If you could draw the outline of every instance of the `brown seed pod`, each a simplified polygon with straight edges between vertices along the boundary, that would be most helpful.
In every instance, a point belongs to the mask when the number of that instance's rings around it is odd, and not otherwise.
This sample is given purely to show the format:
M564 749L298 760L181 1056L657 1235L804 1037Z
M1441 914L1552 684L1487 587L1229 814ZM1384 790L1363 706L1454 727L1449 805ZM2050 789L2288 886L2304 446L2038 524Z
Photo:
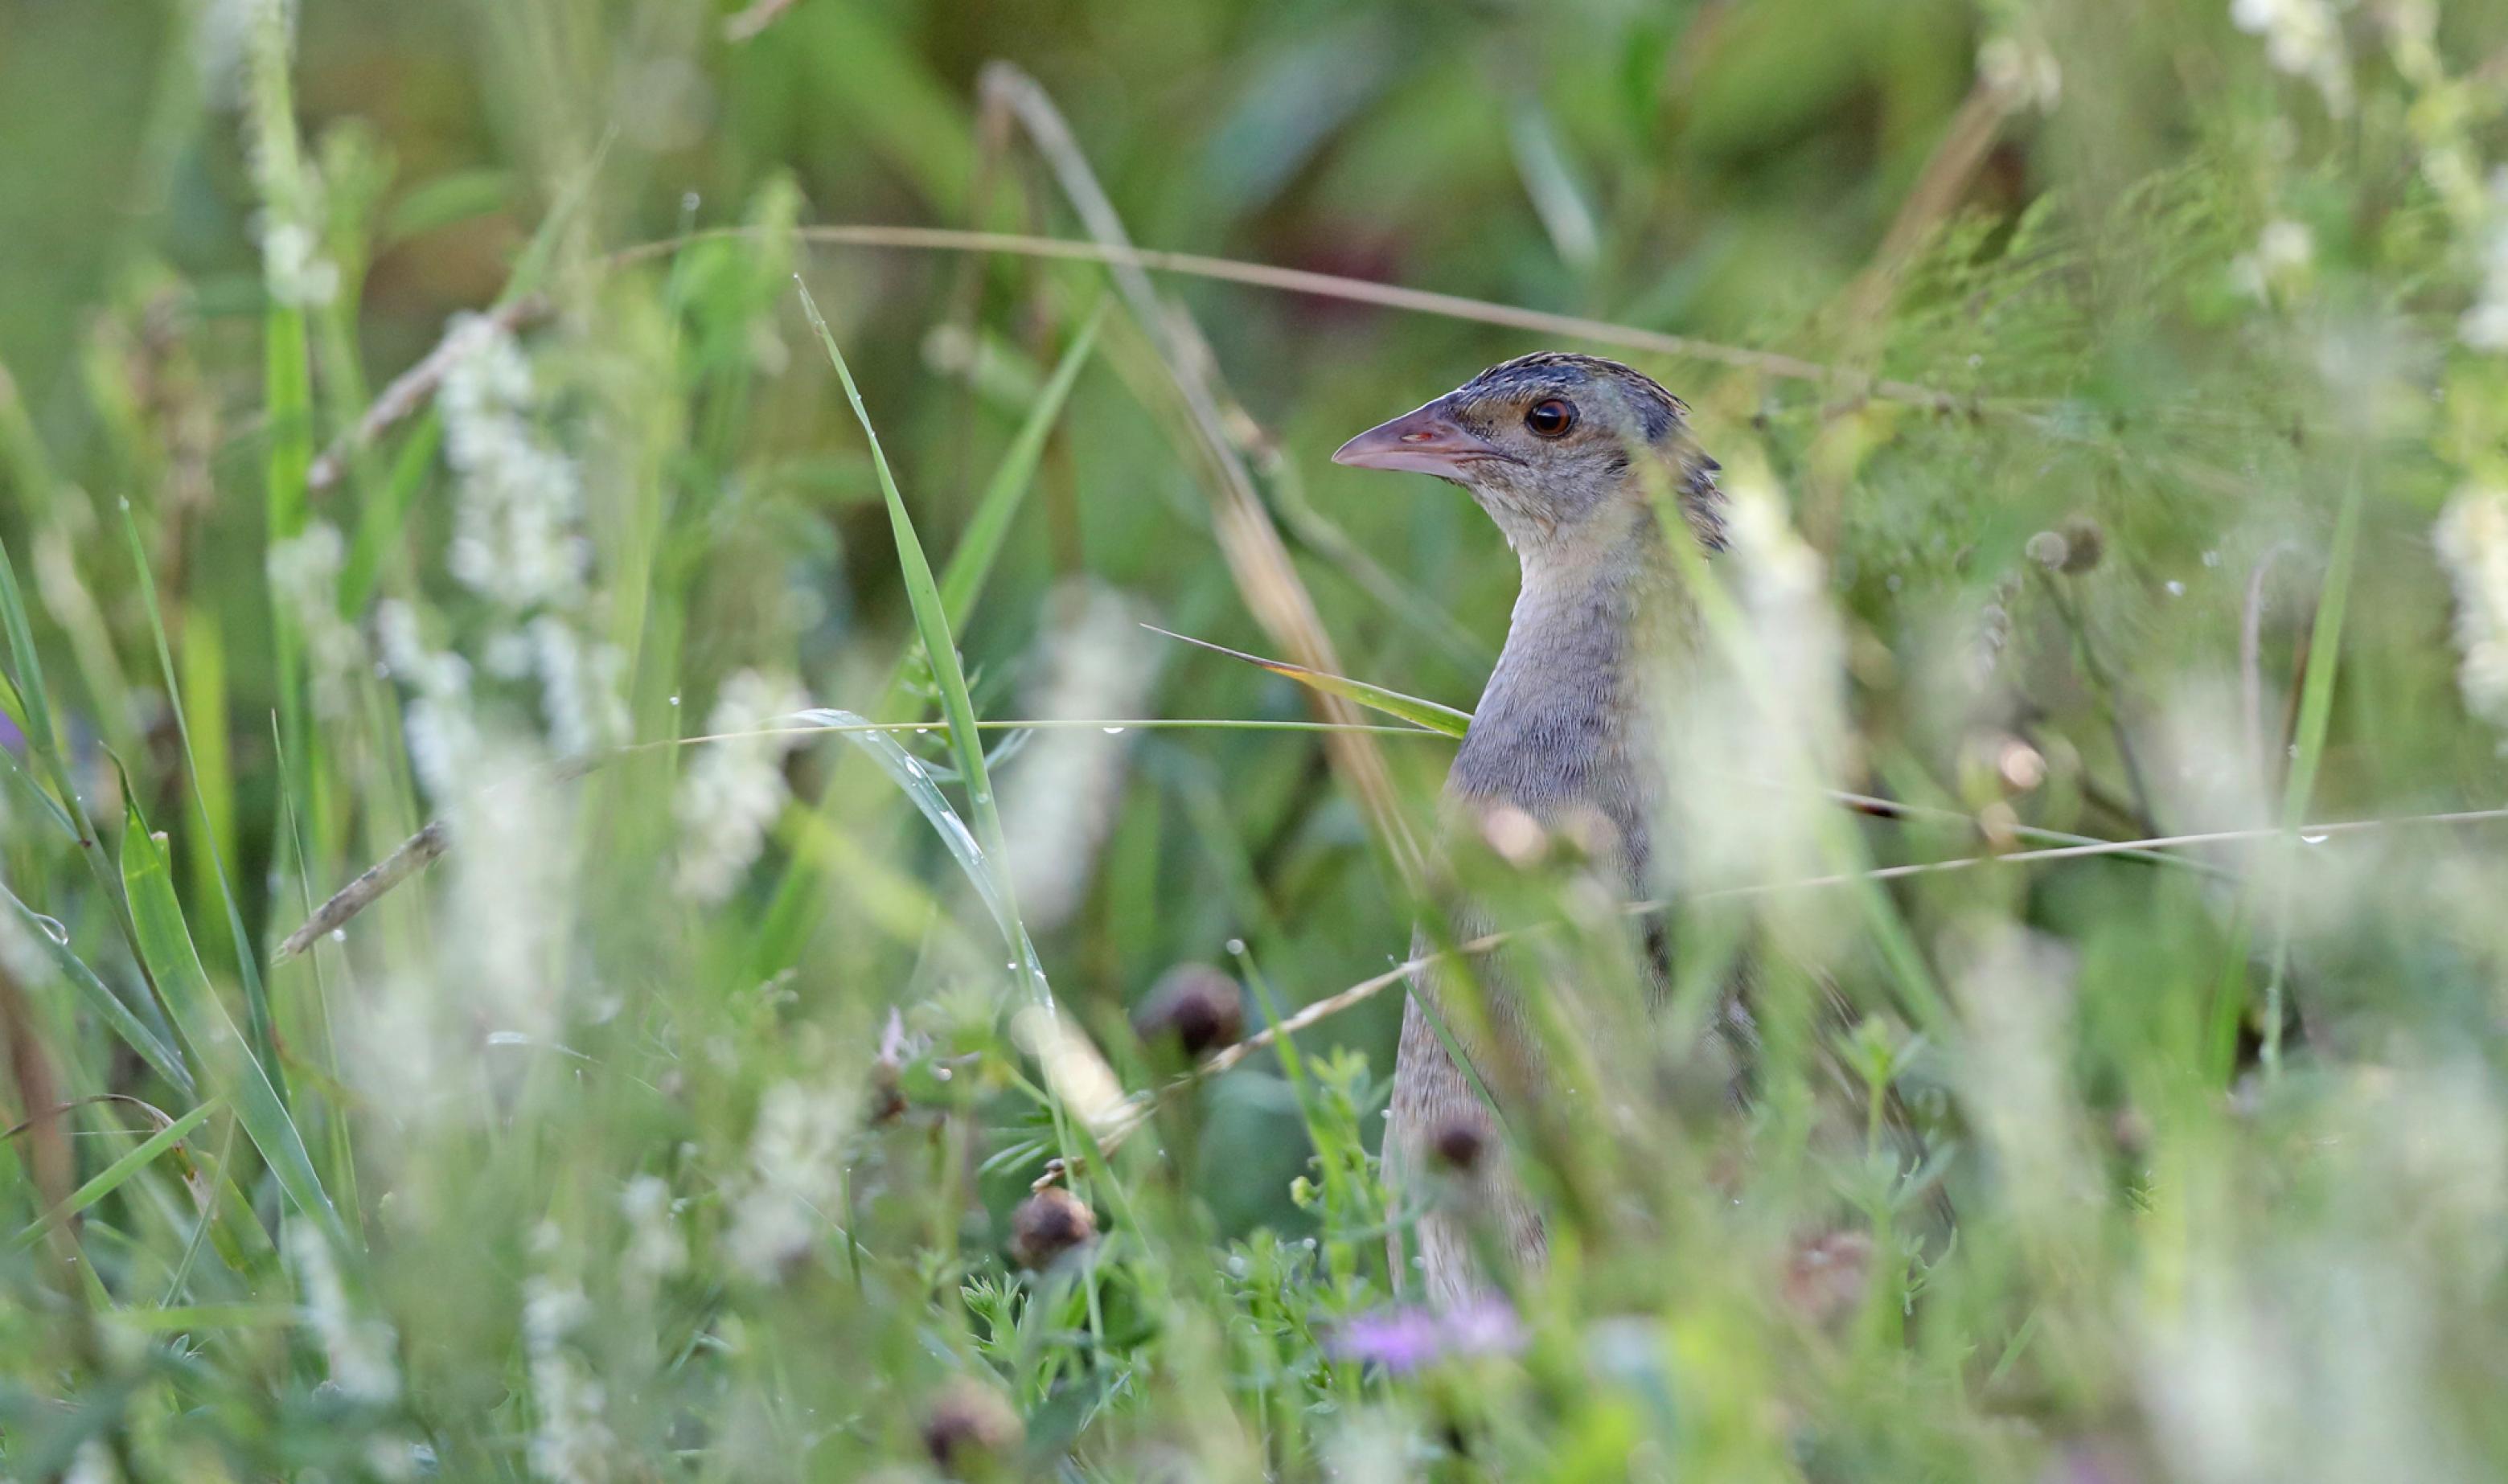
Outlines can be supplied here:
M1098 1234L1094 1217L1088 1207L1068 1189L1056 1186L1040 1190L1018 1206L1013 1213L1010 1254L1021 1267L1036 1271L1048 1266L1065 1252L1090 1242Z
M934 1400L921 1425L921 1438L934 1464L956 1475L981 1468L1016 1449L1025 1437L1022 1421L996 1390L969 1378L961 1377L948 1384Z
M1222 970L1206 963L1189 962L1176 965L1161 976L1135 1011L1132 1024L1142 1042L1153 1047L1174 1046L1192 1061L1240 1038L1243 1028L1242 1000L1236 982Z

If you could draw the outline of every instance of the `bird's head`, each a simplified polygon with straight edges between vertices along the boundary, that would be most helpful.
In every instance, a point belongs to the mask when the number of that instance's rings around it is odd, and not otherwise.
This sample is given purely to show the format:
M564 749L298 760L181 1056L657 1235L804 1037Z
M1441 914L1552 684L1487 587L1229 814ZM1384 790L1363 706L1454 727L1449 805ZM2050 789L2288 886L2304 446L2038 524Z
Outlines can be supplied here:
M1717 464L1691 440L1684 404L1648 377L1619 362L1578 354L1543 352L1502 362L1434 401L1348 440L1333 457L1347 466L1426 473L1465 487L1520 552L1625 541L1645 525L1658 487L1678 497L1693 532L1711 550L1721 546L1721 495L1713 479Z

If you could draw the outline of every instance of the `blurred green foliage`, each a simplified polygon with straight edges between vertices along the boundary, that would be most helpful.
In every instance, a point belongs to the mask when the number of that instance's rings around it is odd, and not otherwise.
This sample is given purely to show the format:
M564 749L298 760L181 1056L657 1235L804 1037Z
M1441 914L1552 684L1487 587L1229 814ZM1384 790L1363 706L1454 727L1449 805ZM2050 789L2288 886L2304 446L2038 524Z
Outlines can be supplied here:
M2498 806L2508 699L2508 12L2422 0L1585 0L1538 7L1187 0L0 1L0 1471L14 1478L2491 1478L2502 1468L2508 1209L2508 823L2394 821ZM1684 805L1737 845L1661 916L1677 963L1669 1008L1636 1002L1633 938L1558 860L1529 869L1439 833L1433 796L1452 745L1159 628L1467 709L1504 634L1514 561L1467 500L1325 462L1343 437L1544 344L1621 353L1691 401L1700 440L1782 513L1770 549L1814 562L1821 645L1790 650L1737 550L1731 643L1776 687L1842 697L1853 734L1819 778L1684 778ZM1400 990L1388 967L1452 874L1519 917L1572 924L1508 944L1585 1096L1526 1117L1518 1149L1552 1207L1554 1264L1475 1329L1407 1309L1382 1239L1416 1212L1373 1159ZM1005 246L810 241L808 228L941 227L1103 244L1132 243L1358 279L1342 298ZM1158 986L1233 984L1207 1017L1259 1028L1376 976L1392 987L1197 1081ZM1765 1034L1738 1103L1685 1070L1745 955ZM1362 303L1375 282L1620 327L1600 341ZM859 386L879 460L800 310L799 273ZM379 861L387 878L335 923L315 907ZM1846 815L1819 787L1898 801Z

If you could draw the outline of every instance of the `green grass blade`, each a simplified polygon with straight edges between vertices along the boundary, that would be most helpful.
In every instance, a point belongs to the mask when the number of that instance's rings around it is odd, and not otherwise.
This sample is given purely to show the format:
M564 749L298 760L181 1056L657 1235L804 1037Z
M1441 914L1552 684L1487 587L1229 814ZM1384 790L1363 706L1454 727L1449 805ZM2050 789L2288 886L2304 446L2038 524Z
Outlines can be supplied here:
M0 746L0 777L26 801L40 810L68 837L74 841L80 837L79 827L62 806L34 779L9 748ZM18 712L12 710L12 719L16 720ZM0 683L5 683L5 677L0 677Z
M940 593L855 380L814 301L796 274L805 312L836 371L851 407L865 432L888 512L909 605L939 687L953 754L966 783L976 835L1011 923L1017 924L1017 907L1004 863L1005 846L974 709ZM1030 963L1031 987L1042 1000L1051 1002L1041 968Z
M952 750L964 778L976 834L996 889L1024 986L1034 1004L1049 1016L1056 1014L1051 989L1021 919L1007 866L1006 847L973 706L940 594L856 382L808 289L796 273L795 280L806 314L839 377L851 408L864 430L888 512L909 604L939 688ZM1067 1168L1078 1165L1087 1136L1055 1096L1047 1100Z
M1088 316L1037 397L985 489L958 544L945 563L939 583L942 608L951 629L964 626L1030 489L1046 444L1092 349L1106 311L1102 303Z
M185 1138L222 1104L214 1097L190 1110L108 1166L75 1191L62 1205L49 1212L21 1231L12 1243L12 1250L25 1250L56 1225L105 1198L150 1163Z
M1211 651L1296 681L1314 690L1346 699L1441 735L1460 739L1472 720L1471 713L1367 683L1334 675L1286 662L1260 657L1149 625L1142 625L1153 633Z
M244 990L254 1053L267 1068L275 1086L284 1098L285 1083L277 1063L275 1022L253 946L245 928L217 842L216 824L210 815L184 706L183 691L178 680L150 565L133 518L127 504L122 508L122 520L184 758L186 776L199 810L201 824L225 914L237 967Z
M338 1215L314 1170L304 1140L259 1059L252 1054L203 968L174 894L165 836L151 834L134 810L128 818L122 849L123 878L138 931L141 952L149 961L181 1035L215 1086L230 1101L242 1127L291 1201L349 1250Z
M2339 670L2340 652L2367 483L2356 457L2339 512L2309 636L2280 818L2283 848L2287 852L2305 819L2325 747ZM2248 976L2257 907L2253 884L2241 898L2231 935L2231 945L2216 988L2207 1070L2224 1085L2236 1075L2238 1033L2249 1007ZM2268 1074L2279 1073L2290 924L2290 862L2285 860L2280 880L2260 1057Z
M1018 948L1018 928L992 870L972 833L946 798L932 774L885 730L848 730L834 733L868 755L926 817L992 916L1011 947ZM793 719L828 727L864 728L868 725L858 713L824 706L794 713Z
M431 407L421 415L391 464L380 493L363 508L339 582L339 600L344 614L362 613L376 592L387 557L403 532L442 443L441 416Z
M44 921L3 885L0 895L19 919L21 929L44 947L58 971L106 1023L153 1070L188 1095L198 1095L194 1077L178 1050L162 1039L64 943L55 938Z
M115 912L125 935L136 945L129 913L76 783L53 722L40 658L6 541L0 541L0 630L4 630L28 749L42 763L59 796L57 803L73 820L81 852Z
M1017 513L1022 508L1046 442L1093 346L1104 317L1102 308L1092 312L1039 394L978 501L977 509L940 576L942 612L952 632L968 620ZM784 941L801 909L809 874L796 864L784 873L767 919L770 925L761 938L770 944ZM892 667L879 710L890 711L901 699L901 680L911 652Z

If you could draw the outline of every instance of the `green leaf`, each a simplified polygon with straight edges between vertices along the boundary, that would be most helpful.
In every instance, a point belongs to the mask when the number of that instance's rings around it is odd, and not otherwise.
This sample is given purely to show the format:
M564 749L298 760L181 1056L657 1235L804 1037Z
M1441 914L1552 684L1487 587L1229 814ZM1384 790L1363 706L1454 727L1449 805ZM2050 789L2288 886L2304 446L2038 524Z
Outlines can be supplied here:
M55 1226L100 1201L187 1136L222 1104L213 1097L176 1119L90 1179L55 1209L48 1212L20 1232L12 1245L15 1250L25 1250Z
M1472 718L1471 713L1363 682L1342 677L1282 661L1264 658L1145 624L1154 633L1212 651L1298 682L1323 693L1334 695L1439 734L1458 739L1465 735Z
M203 968L174 893L165 836L151 834L133 808L128 816L122 848L122 871L141 948L182 1037L214 1088L232 1104L244 1131L269 1165L290 1201L348 1250L339 1216L318 1179L303 1138L266 1070L251 1052Z

